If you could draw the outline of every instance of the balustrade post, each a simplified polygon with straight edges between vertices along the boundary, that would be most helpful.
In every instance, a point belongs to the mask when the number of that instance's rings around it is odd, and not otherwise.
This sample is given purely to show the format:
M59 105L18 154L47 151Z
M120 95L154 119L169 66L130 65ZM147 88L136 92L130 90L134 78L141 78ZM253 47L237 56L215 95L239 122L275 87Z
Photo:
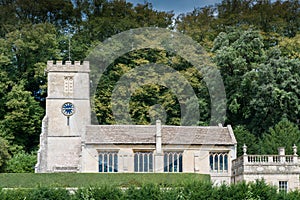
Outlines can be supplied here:
M280 161L280 163L284 163L285 161L285 148L283 147L279 147L278 150L279 157Z
M274 162L273 158L275 157L271 155L268 155L268 164L270 162Z
M247 147L244 143L243 148L243 155L247 155Z
M244 143L243 148L243 162L244 164L248 163L248 158L247 151L247 147Z
M297 147L294 143L293 150L293 154L294 152L293 157L293 163L298 163L298 158L297 151Z
M246 164L248 163L248 155L247 154L242 156L243 158L243 163Z

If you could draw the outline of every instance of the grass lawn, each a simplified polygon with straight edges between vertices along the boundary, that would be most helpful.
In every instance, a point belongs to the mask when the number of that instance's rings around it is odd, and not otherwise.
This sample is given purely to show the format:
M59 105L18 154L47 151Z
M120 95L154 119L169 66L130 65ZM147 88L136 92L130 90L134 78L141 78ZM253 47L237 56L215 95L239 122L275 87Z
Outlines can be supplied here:
M163 186L179 186L187 182L194 181L200 181L198 180L206 181L210 181L210 176L206 175L191 173L46 173L42 174L26 173L0 173L0 188L32 188L41 186L44 187L80 187L96 185L104 185L102 184L113 185L122 187L135 186L140 186L144 184L154 183Z

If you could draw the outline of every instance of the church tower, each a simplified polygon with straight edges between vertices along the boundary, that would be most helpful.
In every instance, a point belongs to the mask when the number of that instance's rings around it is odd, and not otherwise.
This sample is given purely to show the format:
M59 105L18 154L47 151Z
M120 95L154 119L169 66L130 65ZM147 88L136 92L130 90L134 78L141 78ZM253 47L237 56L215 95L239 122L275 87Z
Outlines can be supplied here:
M48 95L46 101L46 114L43 120L42 131L40 138L40 148L38 154L38 162L36 166L36 172L76 172L80 171L81 145L85 132L86 126L91 124L90 109L89 67L89 63L85 61L82 64L76 60L74 64L70 61L68 61L64 64L58 61L54 65L53 61L48 61L47 65L48 81Z

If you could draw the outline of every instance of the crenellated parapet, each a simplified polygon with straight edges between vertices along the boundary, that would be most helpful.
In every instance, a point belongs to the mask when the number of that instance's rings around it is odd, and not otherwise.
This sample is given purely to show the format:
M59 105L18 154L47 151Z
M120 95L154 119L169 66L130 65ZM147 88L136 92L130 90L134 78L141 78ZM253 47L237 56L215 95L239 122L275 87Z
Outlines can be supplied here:
M51 71L52 72L90 72L89 63L89 61L82 61L84 62L77 61L73 62L69 61L65 61L64 63L61 61L56 61L54 64L54 61L48 61L47 64L47 72Z

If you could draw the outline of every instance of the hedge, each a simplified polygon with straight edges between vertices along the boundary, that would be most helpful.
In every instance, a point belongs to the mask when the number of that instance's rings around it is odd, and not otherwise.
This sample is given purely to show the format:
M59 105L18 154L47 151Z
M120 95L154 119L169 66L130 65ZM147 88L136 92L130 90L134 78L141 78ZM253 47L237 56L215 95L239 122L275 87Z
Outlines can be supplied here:
M184 183L180 186L175 186L165 187L152 183L143 185L140 187L132 186L125 188L109 185L93 186L80 188L73 193L68 191L67 189L51 187L40 187L29 189L4 189L0 190L0 200L19 200L23 199L30 200L101 200L139 200L143 199L152 200L296 200L300 199L300 191L295 191L287 193L277 192L277 188L268 185L262 181L258 181L254 183L241 183L234 185L213 186L213 184L208 181L193 181Z
M159 185L166 187L171 186L179 186L184 183L188 181L206 181L210 180L210 176L206 175L191 173L47 173L43 174L25 173L2 173L0 176L0 188L21 188L48 187L72 187L70 188L79 187L85 187L93 185L113 185L121 187L137 186L139 187L145 184L151 184L151 183Z

